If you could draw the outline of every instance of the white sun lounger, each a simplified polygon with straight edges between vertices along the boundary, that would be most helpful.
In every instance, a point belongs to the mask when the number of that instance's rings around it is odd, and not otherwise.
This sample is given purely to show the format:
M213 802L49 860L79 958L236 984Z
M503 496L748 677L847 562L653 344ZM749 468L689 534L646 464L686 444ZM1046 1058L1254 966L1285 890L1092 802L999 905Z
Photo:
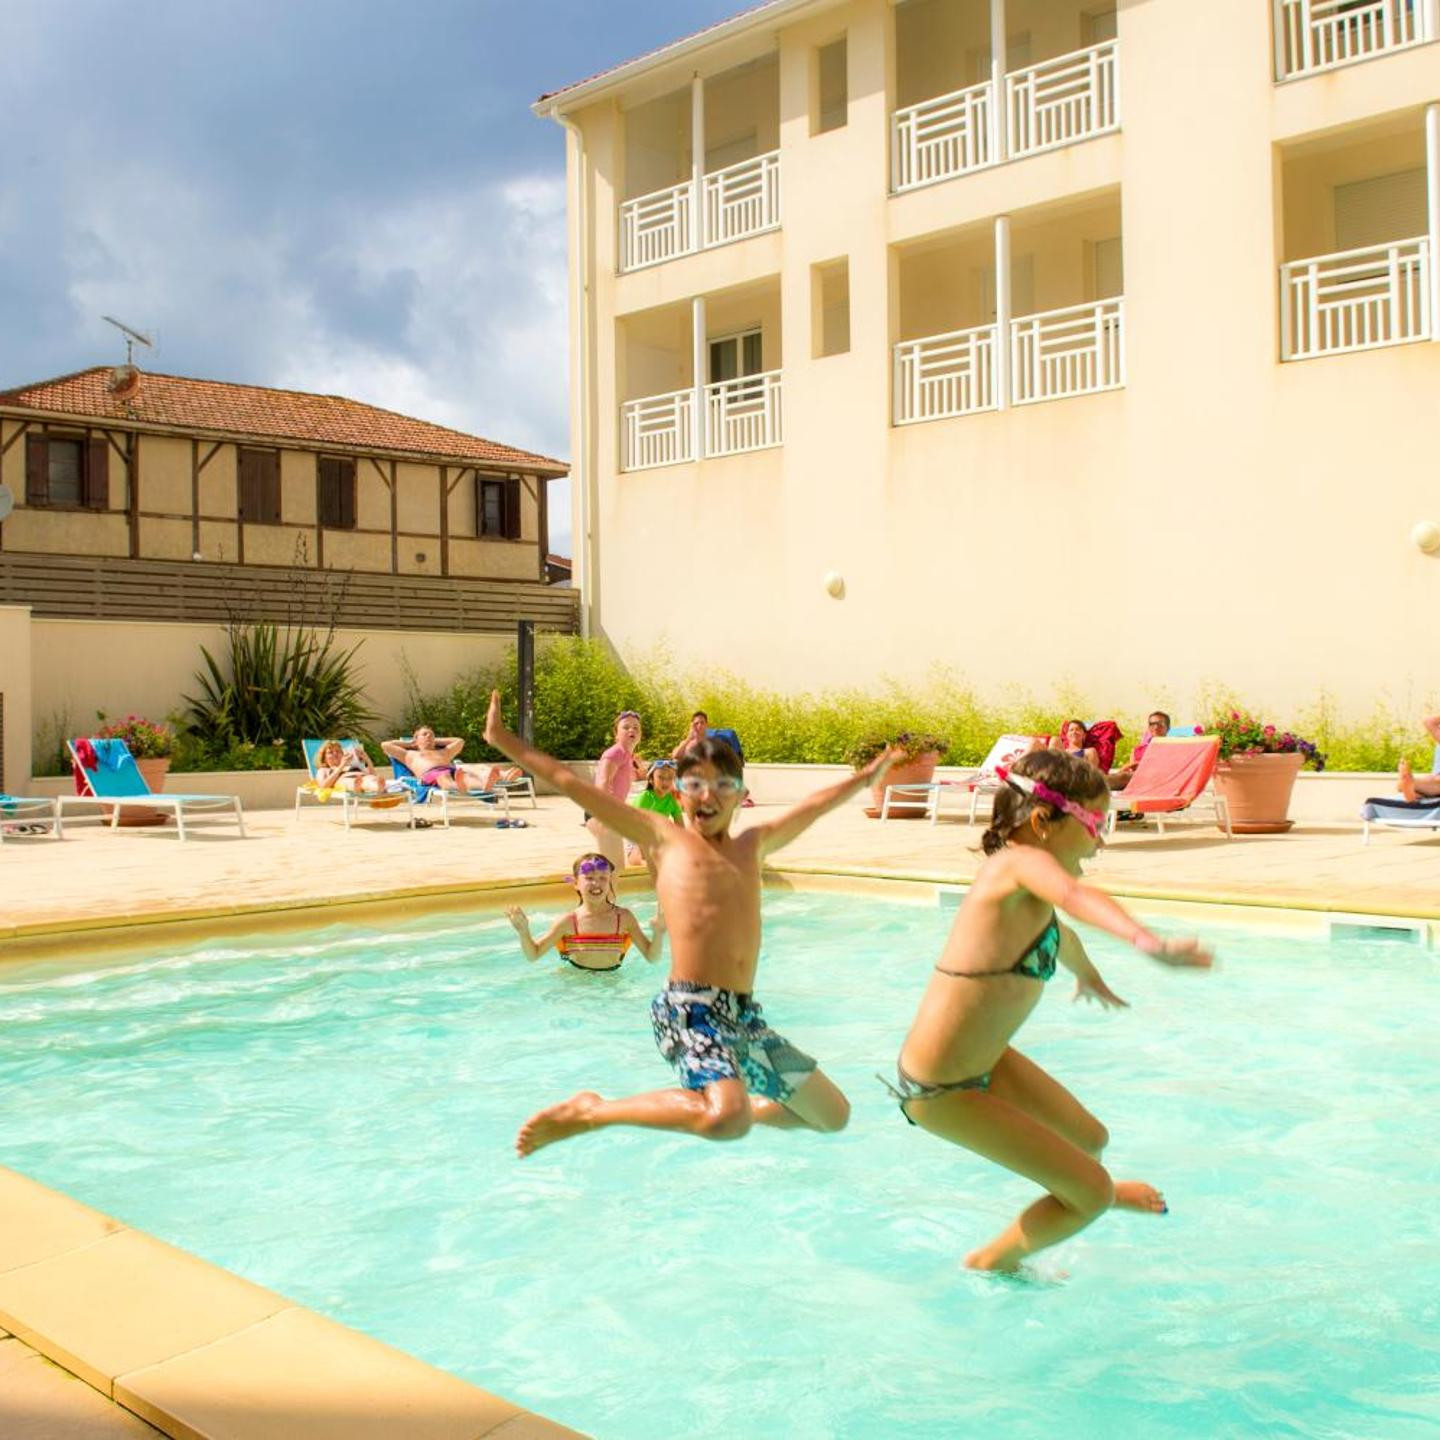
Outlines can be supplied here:
M77 750L78 741L67 741L67 748L90 789L91 794L61 796L58 802L62 812L73 806L110 807L109 823L112 829L118 827L123 809L146 808L170 812L175 818L179 840L186 841L186 819L196 815L213 815L223 812L234 819L242 839L245 834L241 804L238 796L152 792L123 740L94 738L88 740L97 757L98 764L89 767L83 763ZM106 819L103 810L97 818Z

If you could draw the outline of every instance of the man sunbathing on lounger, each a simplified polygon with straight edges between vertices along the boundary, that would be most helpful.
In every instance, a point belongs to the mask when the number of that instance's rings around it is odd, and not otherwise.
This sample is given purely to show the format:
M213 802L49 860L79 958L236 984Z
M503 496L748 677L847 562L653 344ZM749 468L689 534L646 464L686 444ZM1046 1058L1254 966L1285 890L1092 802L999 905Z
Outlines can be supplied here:
M1401 758L1398 769L1398 787L1404 799L1408 802L1440 796L1440 774L1415 776L1408 760ZM1422 724L1433 741L1440 746L1440 713L1423 719Z
M484 788L480 779L457 761L464 744L463 738L453 737L437 738L432 727L423 725L416 728L411 740L388 740L381 743L385 754L403 764L423 783L443 790L479 794Z

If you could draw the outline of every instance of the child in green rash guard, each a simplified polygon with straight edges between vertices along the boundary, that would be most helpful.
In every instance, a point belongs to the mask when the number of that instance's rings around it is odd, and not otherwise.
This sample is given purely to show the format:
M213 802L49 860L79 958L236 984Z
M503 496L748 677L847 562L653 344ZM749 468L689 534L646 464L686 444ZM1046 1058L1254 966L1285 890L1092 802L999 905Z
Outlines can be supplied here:
M629 802L638 808L665 816L677 824L683 824L684 818L675 787L676 761L667 758L654 761L648 770L646 789ZM626 842L626 863L631 866L643 863L639 846Z

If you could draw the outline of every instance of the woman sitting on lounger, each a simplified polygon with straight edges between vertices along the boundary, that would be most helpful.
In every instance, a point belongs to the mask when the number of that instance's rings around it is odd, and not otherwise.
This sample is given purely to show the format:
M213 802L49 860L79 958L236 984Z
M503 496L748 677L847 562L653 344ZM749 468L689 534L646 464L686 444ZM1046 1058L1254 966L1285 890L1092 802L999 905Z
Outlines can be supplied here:
M318 788L363 793L378 793L383 791L385 785L362 746L355 744L345 748L338 739L325 740L317 754L315 779Z
M1099 768L1098 751L1093 747L1086 744L1087 729L1084 723L1077 719L1071 719L1065 723L1059 736L1052 740L1050 748L1055 749Z
M1404 799L1411 803L1440 796L1440 774L1416 776L1409 761L1401 758L1398 769L1398 787ZM1427 734L1440 747L1440 715L1434 715L1424 718L1422 722Z

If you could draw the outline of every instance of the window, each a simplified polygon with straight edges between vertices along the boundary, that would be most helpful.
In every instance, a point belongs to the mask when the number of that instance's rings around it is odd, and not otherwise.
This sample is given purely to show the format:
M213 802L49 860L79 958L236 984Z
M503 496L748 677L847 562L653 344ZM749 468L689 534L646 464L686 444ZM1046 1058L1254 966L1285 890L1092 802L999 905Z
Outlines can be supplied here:
M818 358L847 353L850 348L850 318L848 268L848 257L811 267L812 289L812 355Z
M521 483L518 475L500 479L478 475L476 500L477 534L482 538L519 540L521 536Z
M762 337L760 329L754 329L709 341L709 383L716 383L762 373Z
M108 464L109 442L104 435L85 437L30 433L26 437L26 503L35 507L108 509L108 484Z
M354 529L356 525L356 461L349 457L319 456L317 460L317 510L320 527L336 529Z
M277 451L242 448L237 453L239 517L242 522L257 524L280 524L280 503L279 456Z
M846 37L841 37L815 51L815 67L811 133L819 134L843 127L847 124L848 96L848 50Z

